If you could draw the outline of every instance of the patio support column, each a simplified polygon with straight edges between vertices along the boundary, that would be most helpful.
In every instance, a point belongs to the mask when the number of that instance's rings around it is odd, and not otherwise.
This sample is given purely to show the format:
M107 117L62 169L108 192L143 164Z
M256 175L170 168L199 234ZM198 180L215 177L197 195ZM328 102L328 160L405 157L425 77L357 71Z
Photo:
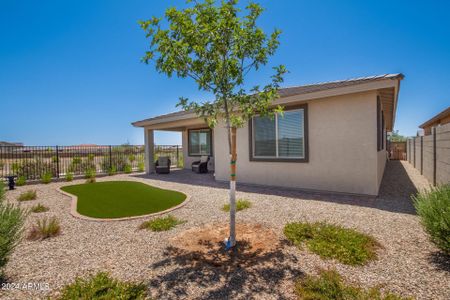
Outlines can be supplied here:
M155 172L154 155L154 134L153 130L145 128L144 129L145 150L145 170L146 174L150 174Z

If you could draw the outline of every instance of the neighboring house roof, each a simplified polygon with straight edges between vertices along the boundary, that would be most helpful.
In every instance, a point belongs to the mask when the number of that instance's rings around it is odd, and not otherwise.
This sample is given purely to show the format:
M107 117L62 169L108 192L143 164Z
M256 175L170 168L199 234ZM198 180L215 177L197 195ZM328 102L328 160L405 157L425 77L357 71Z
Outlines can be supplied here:
M448 107L448 108L441 112L419 126L419 127L423 129L424 128L434 124L435 123L439 123L440 120L445 118L450 117L450 107Z
M13 142L0 141L0 146L23 146L23 143Z
M305 85L281 88L278 91L281 98L287 98L287 97L317 93L317 97L313 96L309 99L324 97L320 92L324 92L334 90L341 90L341 94L365 91L376 89L381 87L370 86L365 84L375 83L390 80L402 80L405 76L399 72L395 74L388 74L364 77L335 81L323 82ZM138 121L132 123L133 126L142 127L159 123L173 121L195 117L196 115L191 111L178 111ZM350 90L354 87L363 87L360 89ZM394 117L395 113L396 102L394 108ZM395 102L396 100L396 95L395 96Z

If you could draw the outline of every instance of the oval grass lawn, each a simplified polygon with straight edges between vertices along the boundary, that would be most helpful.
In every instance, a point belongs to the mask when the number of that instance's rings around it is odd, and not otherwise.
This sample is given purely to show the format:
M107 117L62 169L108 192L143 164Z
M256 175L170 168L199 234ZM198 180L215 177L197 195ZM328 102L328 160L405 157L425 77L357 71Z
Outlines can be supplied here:
M143 183L130 181L108 181L104 182L89 183L62 187L61 189L66 192L77 196L77 212L88 217L99 218L119 218L146 215L166 210L180 204L186 199L186 195L180 192L156 188Z

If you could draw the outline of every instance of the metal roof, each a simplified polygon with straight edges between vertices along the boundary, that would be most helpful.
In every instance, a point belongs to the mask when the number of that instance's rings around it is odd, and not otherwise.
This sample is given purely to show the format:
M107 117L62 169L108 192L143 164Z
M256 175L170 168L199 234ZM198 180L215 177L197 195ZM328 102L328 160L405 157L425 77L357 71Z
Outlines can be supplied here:
M386 74L373 76L354 78L343 80L323 82L297 86L281 88L278 91L281 98L298 95L305 94L327 90L332 89L352 86L361 84L389 79L396 80L400 80L404 78L404 75L400 73L393 74ZM192 113L192 111L179 111L161 115L138 121L132 123L134 126L137 123L152 121L163 119L170 117L182 116L188 114Z

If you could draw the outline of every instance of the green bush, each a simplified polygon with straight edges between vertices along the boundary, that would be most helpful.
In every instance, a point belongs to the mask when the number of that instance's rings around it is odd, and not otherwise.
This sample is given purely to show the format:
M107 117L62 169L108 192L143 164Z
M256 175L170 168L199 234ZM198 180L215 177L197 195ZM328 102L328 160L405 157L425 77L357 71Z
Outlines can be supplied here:
M74 175L72 172L67 172L65 176L65 180L68 182L73 181Z
M130 162L131 163L132 163L136 160L136 156L134 154L130 154L128 158Z
M111 176L116 175L117 173L117 171L115 167L114 166L108 169L108 175Z
M5 192L3 183L0 181L0 277L3 268L7 263L10 255L20 240L22 235L24 222L26 217L26 211L18 207L6 202L4 199Z
M95 163L92 158L90 160L88 156L88 159L84 160L77 156L72 159L71 165L70 163L68 170L69 172L73 172L79 174L85 173L87 171L91 169L95 169L96 167Z
M323 258L331 258L336 259L342 263L352 265L362 265L369 261L377 258L376 249L380 247L376 240L372 237L352 229L348 229L343 227L320 222L312 223L288 223L284 228L284 233L287 239L300 248L305 244L309 250Z
M240 211L251 207L252 205L252 203L250 201L242 199L238 199L236 203L236 211ZM228 212L230 211L230 204L225 204L222 208L223 211Z
M41 219L38 219L34 225L32 227L28 235L28 239L31 240L41 240L56 236L60 234L60 225L58 220L55 216L50 218L45 217Z
M147 221L143 222L139 227L139 229L149 229L149 230L157 232L162 231L167 231L171 229L180 224L182 224L186 222L181 220L180 220L171 215L166 216L168 217L162 217Z
M321 271L318 277L308 275L296 282L295 288L295 292L299 299L312 300L390 300L395 300L410 299L408 298L403 298L394 294L388 293L382 294L379 288L363 289L357 286L346 284L338 273L334 270L328 270L326 271Z
M122 156L121 153L113 153L111 158L111 160L109 156L105 156L100 164L103 171L104 170L109 170L112 165L116 170L116 172L121 172L124 170L126 163L127 165L126 157Z
M39 203L39 204L33 206L30 210L31 212L36 213L46 212L49 211L49 208Z
M16 181L16 185L19 186L24 186L26 183L26 177L22 175L23 176L19 176Z
M50 162L46 162L39 158L37 159L23 160L22 162L12 163L12 170L14 174L20 177L22 176L28 179L40 179L43 174L49 173L53 176L56 176L56 165Z
M52 180L52 174L48 172L44 173L41 177L41 182L44 184L49 184Z
M89 156L87 157L89 161L93 161L95 159L95 155L91 153L87 155Z
M430 236L432 242L444 252L450 255L450 185L445 185L430 189L429 191L424 191L413 197L414 204L418 214L425 229Z
M124 168L124 172L127 174L132 173L132 166L130 164L126 164Z
M61 300L84 299L101 300L114 299L129 300L148 299L146 285L141 283L137 284L122 282L115 279L111 278L109 274L104 272L101 272L86 279L80 278L76 278L74 283L71 284L64 287L58 299Z
M96 182L96 173L95 169L88 169L87 171L86 169L85 176L86 180L87 178L86 182L88 183L92 183Z
M29 190L25 192L22 192L17 199L19 201L26 201L35 200L37 198L37 194L35 190Z
M145 165L144 161L139 161L138 164L138 171L140 172L144 172L145 170Z

